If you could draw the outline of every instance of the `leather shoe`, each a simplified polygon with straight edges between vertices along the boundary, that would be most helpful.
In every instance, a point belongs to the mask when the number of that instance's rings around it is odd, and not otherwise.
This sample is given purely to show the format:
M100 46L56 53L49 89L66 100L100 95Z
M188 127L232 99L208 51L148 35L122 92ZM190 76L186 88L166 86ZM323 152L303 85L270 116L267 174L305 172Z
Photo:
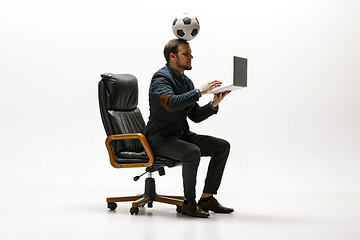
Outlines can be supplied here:
M214 197L210 197L206 200L200 199L198 203L199 207L203 209L206 213L207 212L210 210L216 213L229 213L234 212L234 209L225 207L220 204Z
M182 214L194 217L206 218L210 216L211 215L207 213L202 209L200 208L196 202L197 201L184 201L182 209Z

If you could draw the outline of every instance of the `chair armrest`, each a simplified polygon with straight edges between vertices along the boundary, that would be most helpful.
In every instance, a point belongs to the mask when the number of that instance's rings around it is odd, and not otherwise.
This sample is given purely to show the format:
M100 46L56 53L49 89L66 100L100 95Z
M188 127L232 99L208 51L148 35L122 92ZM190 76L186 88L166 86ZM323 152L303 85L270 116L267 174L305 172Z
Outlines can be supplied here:
M120 168L141 167L147 167L153 165L154 161L154 155L146 138L143 134L139 133L136 133L132 134L125 134L111 135L107 137L105 142L109 154L110 160L111 165L115 168ZM122 140L124 139L139 139L149 159L150 160L146 163L128 163L120 164L116 162L116 157L112 146L111 143L113 140Z

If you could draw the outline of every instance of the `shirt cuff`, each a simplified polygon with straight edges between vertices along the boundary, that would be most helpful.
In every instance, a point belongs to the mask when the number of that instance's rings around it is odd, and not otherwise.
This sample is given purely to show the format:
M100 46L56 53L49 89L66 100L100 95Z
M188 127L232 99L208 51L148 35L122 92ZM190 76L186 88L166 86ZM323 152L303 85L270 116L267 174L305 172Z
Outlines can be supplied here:
M216 107L215 108L212 104L212 100L210 103L210 108L213 110L217 111L219 106L219 105Z
M197 92L199 99L202 95L199 89L196 89L196 94Z

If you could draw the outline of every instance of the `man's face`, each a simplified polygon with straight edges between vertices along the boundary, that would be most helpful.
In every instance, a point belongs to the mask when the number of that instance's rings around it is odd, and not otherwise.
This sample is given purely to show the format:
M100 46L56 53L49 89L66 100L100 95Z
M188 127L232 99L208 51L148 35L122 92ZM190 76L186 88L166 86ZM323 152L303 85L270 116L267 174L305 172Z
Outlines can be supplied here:
M180 44L178 47L178 53L174 56L176 56L176 66L184 70L191 70L192 68L191 61L193 57L191 54L191 49L189 45L190 44Z

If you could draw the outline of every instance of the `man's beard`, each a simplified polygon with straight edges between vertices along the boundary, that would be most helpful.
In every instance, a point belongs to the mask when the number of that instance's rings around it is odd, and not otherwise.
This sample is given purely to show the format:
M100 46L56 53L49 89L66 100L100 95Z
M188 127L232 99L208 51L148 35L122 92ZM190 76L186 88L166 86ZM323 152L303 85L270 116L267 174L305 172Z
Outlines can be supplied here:
M192 68L191 64L190 66L186 65L183 65L178 62L178 61L176 63L178 67L183 69L186 70L191 70Z

